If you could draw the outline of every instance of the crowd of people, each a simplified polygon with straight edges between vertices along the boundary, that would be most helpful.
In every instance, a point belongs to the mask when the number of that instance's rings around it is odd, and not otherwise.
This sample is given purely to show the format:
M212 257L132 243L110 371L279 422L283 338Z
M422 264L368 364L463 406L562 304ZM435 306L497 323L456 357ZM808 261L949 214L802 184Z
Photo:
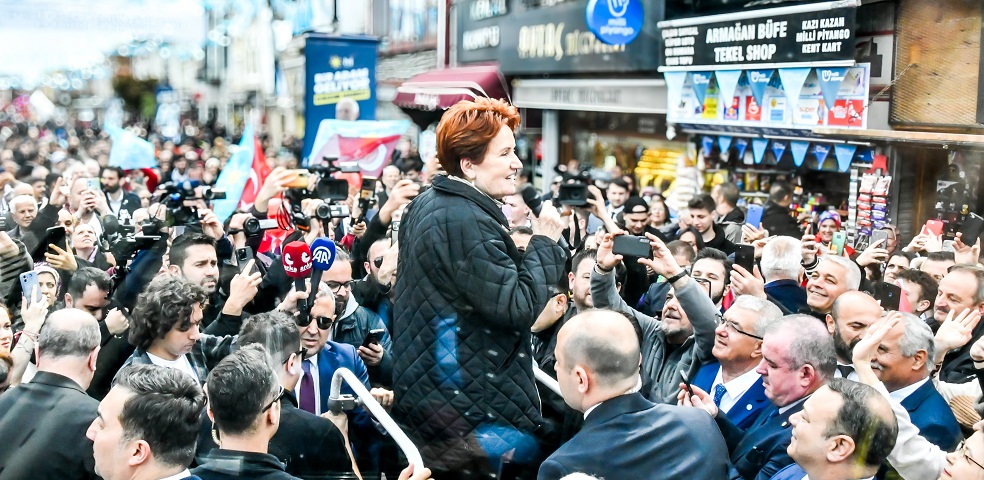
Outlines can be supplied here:
M0 479L55 478L153 479L300 478L526 479L597 478L797 480L984 478L984 428L980 408L984 363L984 277L979 240L956 238L949 252L940 237L925 228L907 242L893 226L863 248L840 248L833 239L847 227L833 209L801 223L791 210L793 188L774 182L758 222L748 222L735 184L721 183L674 212L658 194L618 171L604 181L561 169L547 192L532 192L514 148L519 112L502 100L463 101L446 111L437 129L437 152L426 159L403 151L383 170L371 203L356 184L346 200L317 198L325 168L315 169L308 187L298 187L296 141L265 149L271 170L252 202L223 219L215 215L210 190L230 155L223 128L186 125L177 144L149 133L160 166L129 171L108 165L111 143L99 129L4 125L0 179L0 296ZM411 465L368 403L379 403L419 450L424 465ZM340 368L352 372L362 388L334 381ZM327 263L317 252L331 239L334 253ZM346 397L364 389L373 397L354 403ZM347 207L342 215L323 214L326 205ZM572 188L583 192L582 202L564 195Z

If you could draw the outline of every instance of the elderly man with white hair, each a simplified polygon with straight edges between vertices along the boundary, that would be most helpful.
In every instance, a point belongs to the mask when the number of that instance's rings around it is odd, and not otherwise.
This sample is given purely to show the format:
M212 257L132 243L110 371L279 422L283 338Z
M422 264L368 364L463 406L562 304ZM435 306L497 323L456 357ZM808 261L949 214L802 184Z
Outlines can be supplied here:
M33 196L27 195L19 195L11 199L9 203L11 211L11 216L13 221L16 226L10 232L10 238L21 239L28 230L38 213L38 207L37 202Z
M806 307L807 303L806 292L801 286L800 281L802 272L801 259L801 243L799 239L786 236L772 237L764 247L760 264L761 272L765 282L764 291L772 302L789 312L797 312Z

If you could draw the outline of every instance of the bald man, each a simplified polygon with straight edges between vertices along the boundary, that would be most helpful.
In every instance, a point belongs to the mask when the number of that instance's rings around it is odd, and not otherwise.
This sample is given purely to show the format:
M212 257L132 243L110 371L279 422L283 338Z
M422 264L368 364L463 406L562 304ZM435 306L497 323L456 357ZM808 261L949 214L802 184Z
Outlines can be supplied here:
M835 376L857 381L857 377L852 364L852 354L854 346L859 342L872 324L880 319L882 314L882 309L877 301L869 295L860 291L849 291L843 293L833 302L830 313L825 316L826 326L834 341L835 350L837 357L837 369Z
M539 480L559 479L571 473L581 472L601 478L644 478L653 479L704 478L709 479L728 478L729 466L727 449L723 438L712 420L705 414L684 408L650 402L639 393L641 354L634 329L625 317L613 311L592 310L573 317L561 328L557 340L555 368L562 395L568 405L584 414L585 419L581 430L542 464L538 476Z
M0 448L0 478L63 479L95 479L92 441L86 437L86 431L97 415L98 402L84 393L93 378L101 337L97 320L87 312L77 309L63 309L52 313L45 322L39 334L38 372L30 382L18 386L0 396L0 438L4 439L5 448Z

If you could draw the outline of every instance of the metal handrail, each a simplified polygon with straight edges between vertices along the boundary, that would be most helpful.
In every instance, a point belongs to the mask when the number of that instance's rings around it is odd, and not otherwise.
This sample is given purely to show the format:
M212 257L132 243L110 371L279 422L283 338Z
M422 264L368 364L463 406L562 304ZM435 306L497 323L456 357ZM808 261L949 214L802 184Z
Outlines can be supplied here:
M554 392L558 395L562 396L558 382L548 374L539 368L537 364L534 361L533 368L533 372L536 379L537 380L549 389Z
M423 471L424 465L419 450L385 410L375 399L353 372L345 368L337 368L332 377L329 401L340 405L342 398L340 391L343 380L350 386L362 403L385 429L401 449L411 465L413 464L416 472Z

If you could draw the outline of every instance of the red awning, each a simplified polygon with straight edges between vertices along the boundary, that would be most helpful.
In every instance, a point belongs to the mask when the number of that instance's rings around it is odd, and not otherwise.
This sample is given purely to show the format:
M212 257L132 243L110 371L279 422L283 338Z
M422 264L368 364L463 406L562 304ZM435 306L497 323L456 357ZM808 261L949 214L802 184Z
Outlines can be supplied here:
M473 100L479 97L509 99L505 79L496 66L470 66L435 70L414 76L400 85L393 103L403 108L429 111L444 110L462 100Z

